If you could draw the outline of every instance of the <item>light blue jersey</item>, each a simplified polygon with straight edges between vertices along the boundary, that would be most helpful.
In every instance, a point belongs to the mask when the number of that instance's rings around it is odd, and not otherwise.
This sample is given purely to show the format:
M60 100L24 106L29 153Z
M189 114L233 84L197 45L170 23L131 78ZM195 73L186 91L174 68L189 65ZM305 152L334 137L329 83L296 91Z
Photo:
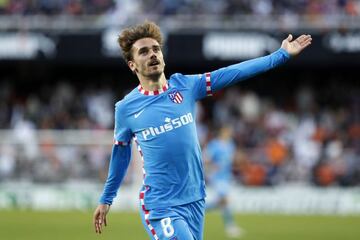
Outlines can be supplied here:
M144 186L145 191L144 202L147 210L157 207L166 207L186 204L205 198L205 187L201 151L196 132L195 115L195 101L206 96L205 85L201 75L186 76L179 74L174 74L170 78L166 87L158 94L142 91L141 87L134 90L121 101L116 104L116 116L122 120L117 122L115 133L115 138L119 141L128 142L133 135L144 162Z
M206 153L210 161L215 165L216 171L211 175L210 180L214 182L219 181L230 181L232 172L231 171L234 154L236 149L235 145L231 139L226 141L218 139L214 139L208 143L206 149Z
M205 187L203 167L201 156L201 151L196 131L195 118L195 102L214 92L282 64L289 58L289 54L283 48L267 56L240 63L205 74L191 75L174 74L168 79L166 87L154 92L146 91L140 86L132 91L122 100L115 104L115 144L113 148L108 177L105 185L103 194L100 199L101 204L112 204L130 161L130 141L134 138L144 162L144 181L140 197L141 207L146 210L182 205L200 200L205 198Z

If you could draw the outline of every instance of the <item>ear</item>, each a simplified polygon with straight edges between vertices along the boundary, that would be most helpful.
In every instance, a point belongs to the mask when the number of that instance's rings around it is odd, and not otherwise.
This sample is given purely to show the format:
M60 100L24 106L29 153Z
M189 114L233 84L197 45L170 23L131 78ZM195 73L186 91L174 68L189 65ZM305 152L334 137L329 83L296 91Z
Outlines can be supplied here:
M135 62L134 62L130 60L129 62L128 60L128 67L132 70L130 71L135 72L136 69Z

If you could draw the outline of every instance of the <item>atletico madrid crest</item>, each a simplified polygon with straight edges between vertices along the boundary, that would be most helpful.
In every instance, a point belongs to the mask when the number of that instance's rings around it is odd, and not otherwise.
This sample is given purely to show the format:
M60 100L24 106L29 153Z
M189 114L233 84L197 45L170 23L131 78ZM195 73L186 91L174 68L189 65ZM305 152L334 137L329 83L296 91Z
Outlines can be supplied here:
M171 99L171 101L178 104L182 103L183 99L183 97L179 91L175 90L173 91L168 94L170 99Z

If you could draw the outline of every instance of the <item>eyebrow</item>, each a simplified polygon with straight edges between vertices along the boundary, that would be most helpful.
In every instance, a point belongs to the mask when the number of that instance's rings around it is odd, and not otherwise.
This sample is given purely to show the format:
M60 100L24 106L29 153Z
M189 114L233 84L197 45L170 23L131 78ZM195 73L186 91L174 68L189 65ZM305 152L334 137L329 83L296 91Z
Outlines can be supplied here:
M143 50L150 48L146 46L141 48L137 51L139 52ZM155 47L159 47L160 49L160 45L152 45L151 48Z

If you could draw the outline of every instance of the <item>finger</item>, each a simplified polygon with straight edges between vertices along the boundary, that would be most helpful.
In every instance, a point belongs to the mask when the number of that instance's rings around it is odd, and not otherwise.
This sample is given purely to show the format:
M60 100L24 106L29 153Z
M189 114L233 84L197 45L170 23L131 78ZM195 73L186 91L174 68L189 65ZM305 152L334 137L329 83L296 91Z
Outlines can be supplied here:
M298 39L297 37L297 41L301 44L304 42L305 42L309 39L311 39L311 36L309 35L301 35Z
M95 229L96 233L99 233L99 226L97 220L95 223Z
M99 219L98 226L98 233L101 234L102 230L102 225L100 220Z
M98 232L98 224L97 220L98 216L97 215L99 214L95 213L93 218L93 222L96 233Z
M298 37L299 40L304 40L307 36L308 35L304 35L304 34Z
M307 42L306 44L300 46L299 51L302 51L303 50L311 44L311 42Z
M104 222L105 215L104 212L101 212L99 218L99 223L100 232L101 234L102 230Z
M303 42L302 38L298 37L299 38L295 39L294 43L295 42L297 43L301 46Z
M101 222L99 217L96 222L96 232L99 234L101 234L102 231L101 226Z
M285 39L290 42L293 38L292 34L289 34L287 38Z
M311 44L312 40L312 38L309 38L300 43L301 47L306 46L308 46L308 44Z
M101 229L99 224L97 223L96 233L99 234L101 234Z
M310 45L311 43L312 42L307 42L303 47L302 45L302 49L303 49Z
M303 37L304 39L304 35L302 35L298 37L297 36L296 41L300 41L298 42L302 41Z
M105 215L104 218L104 225L107 226L107 220Z
M100 219L99 219L98 223L98 227L97 231L100 235L102 231L102 225Z

